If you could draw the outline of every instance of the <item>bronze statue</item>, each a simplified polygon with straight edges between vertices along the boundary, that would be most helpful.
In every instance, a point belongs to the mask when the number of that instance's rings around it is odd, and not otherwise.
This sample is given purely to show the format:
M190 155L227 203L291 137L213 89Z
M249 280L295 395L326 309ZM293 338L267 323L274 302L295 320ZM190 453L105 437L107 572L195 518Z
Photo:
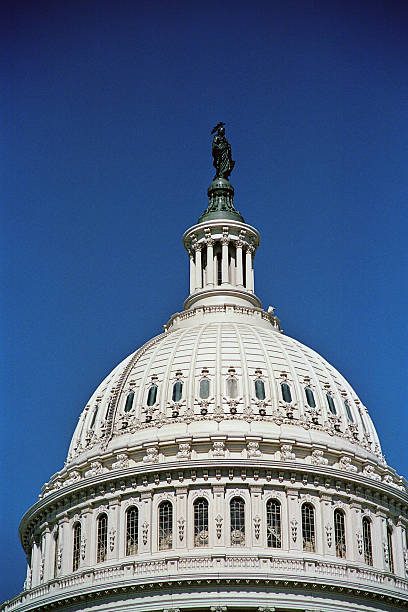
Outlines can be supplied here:
M215 134L212 144L212 154L214 159L213 164L216 170L215 178L221 177L222 178L228 179L234 167L235 163L232 159L231 146L225 136L224 122L220 122L212 129L211 134Z

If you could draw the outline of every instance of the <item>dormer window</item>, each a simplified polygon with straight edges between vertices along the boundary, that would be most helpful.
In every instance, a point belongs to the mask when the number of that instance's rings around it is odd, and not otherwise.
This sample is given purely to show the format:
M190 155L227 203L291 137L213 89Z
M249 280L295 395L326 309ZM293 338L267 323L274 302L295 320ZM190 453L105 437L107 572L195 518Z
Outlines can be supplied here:
M316 405L313 391L312 390L310 387L306 387L305 389L305 393L308 406L311 408L316 408Z
M266 396L265 393L265 387L264 383L261 379L257 379L256 381L255 379L255 390L256 398L259 400L264 400Z
M179 380L174 383L173 388L172 397L172 401L176 403L180 402L182 395L183 383Z
M330 395L332 394L327 393L326 396L328 405L330 412L334 415L338 414L337 413L334 401L332 396Z
M348 400L345 400L344 403L345 408L348 419L352 422L354 422L354 421L351 410Z
M236 379L232 377L228 379L227 380L227 396L232 399L237 398L238 394L238 383Z
M292 399L291 390L289 386L286 382L282 382L284 383L281 383L281 388L282 398L285 403L291 403Z
M125 413L130 412L133 406L134 396L135 395L133 391L130 391L126 399L126 401L124 411Z
M200 382L199 393L200 398L203 399L208 399L210 394L210 382L207 378L203 378Z
M158 386L154 383L149 389L147 399L147 406L151 407L152 406L156 403L157 398Z

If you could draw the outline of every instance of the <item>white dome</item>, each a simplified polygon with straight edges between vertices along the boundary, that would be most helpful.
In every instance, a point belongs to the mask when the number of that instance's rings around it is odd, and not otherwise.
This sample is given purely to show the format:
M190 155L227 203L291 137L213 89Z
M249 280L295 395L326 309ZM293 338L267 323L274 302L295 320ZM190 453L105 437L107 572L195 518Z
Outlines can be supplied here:
M68 464L82 463L86 459L104 453L177 436L199 437L207 434L252 435L266 437L270 442L288 438L298 443L317 443L333 449L346 450L364 456L373 455L378 461L381 456L379 441L370 417L351 386L339 372L317 353L299 342L279 332L268 314L258 309L231 306L202 308L173 317L169 331L152 339L117 366L95 391L80 418L70 446ZM157 386L157 397L151 409L151 421L146 399L153 383ZM204 400L200 397L200 382L204 376L209 382L209 397ZM227 382L231 375L237 382L236 398L229 397ZM264 400L256 398L255 380L262 380L265 392ZM180 400L173 401L173 387L178 380L182 383ZM282 382L289 386L292 401L285 402L282 395ZM313 392L315 410L308 405L305 388ZM335 415L329 410L328 393L333 401ZM130 392L133 399L131 408L126 403ZM231 404L237 412L231 415ZM206 414L200 413L204 403Z
M374 427L367 411L343 376L316 352L282 333L272 308L265 312L254 292L253 258L260 239L257 229L245 224L233 207L233 189L226 180L209 189L210 203L199 224L187 230L182 238L190 259L190 291L182 313L175 313L163 331L119 364L96 390L80 416L64 467L44 486L38 500L21 520L20 537L28 559L25 591L3 607L5 612L52 607L80 610L138 612L172 610L194 611L255 610L392 611L407 603L408 581L408 499L405 481L385 463Z

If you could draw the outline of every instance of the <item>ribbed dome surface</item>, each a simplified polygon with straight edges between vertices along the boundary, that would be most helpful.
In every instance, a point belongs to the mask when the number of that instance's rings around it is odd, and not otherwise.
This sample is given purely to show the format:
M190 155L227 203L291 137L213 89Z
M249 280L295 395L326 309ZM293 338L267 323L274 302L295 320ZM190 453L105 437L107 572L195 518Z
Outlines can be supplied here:
M370 417L350 385L340 373L316 352L275 329L263 319L255 317L257 309L247 309L244 314L231 307L230 314L218 308L218 313L206 314L190 313L185 327L176 328L152 339L117 366L95 391L81 416L70 446L68 461L83 460L85 456L125 445L129 448L133 442L156 440L177 425L186 434L198 434L205 428L208 433L234 428L235 432L265 434L279 438L283 436L338 446L340 437L345 445L361 446L379 456L380 452L379 441ZM203 377L209 381L209 397L203 401L200 397L200 382ZM157 399L149 411L147 400L151 384L157 385ZM254 382L261 379L266 393L263 401L256 397ZM230 377L237 381L236 398L230 398L227 386ZM311 388L316 406L315 413L307 403L305 388ZM182 384L181 400L174 402L173 388L178 379ZM290 388L291 402L283 401L282 386L285 382ZM328 393L333 398L335 414L329 410ZM126 411L127 398L132 391L132 407ZM203 405L208 409L204 417L200 411ZM146 423L146 417L150 412L152 419ZM178 413L175 419L173 412L176 407ZM347 415L345 400L350 408ZM231 415L231 406L237 411ZM260 416L260 407L266 414Z

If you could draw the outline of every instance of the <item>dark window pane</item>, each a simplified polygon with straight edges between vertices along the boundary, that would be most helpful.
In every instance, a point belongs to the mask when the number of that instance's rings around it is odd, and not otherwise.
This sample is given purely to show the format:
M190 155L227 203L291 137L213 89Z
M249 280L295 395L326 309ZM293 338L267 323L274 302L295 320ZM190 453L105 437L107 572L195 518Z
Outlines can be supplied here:
M280 503L276 500L269 500L266 507L267 513L267 543L268 547L277 548L281 548L281 507Z
M314 400L314 395L313 390L307 387L305 390L306 397L309 407L314 408L316 407L315 398Z
M80 562L80 557L81 535L81 527L80 523L76 523L73 528L73 571L75 571L79 568Z
M208 546L209 541L208 522L208 502L204 498L200 498L194 502L194 546L199 547L203 547Z
M346 547L345 526L345 522L344 513L340 510L335 510L334 515L335 541L336 556L340 558L346 558Z
M282 383L281 385L282 397L284 402L289 403L292 401L291 391L289 385L286 383Z
M243 498L236 497L231 500L230 505L231 538L231 546L245 546L245 504Z
M336 413L336 409L333 398L330 394L326 394L328 405L330 412L335 415Z
M371 524L368 518L364 517L362 522L363 528L363 535L364 557L365 563L371 566L373 565L372 547L371 532Z
M126 514L126 555L128 556L136 554L138 550L138 509L135 507L131 507Z
M149 389L147 401L147 405L149 406L153 406L156 402L157 396L157 392L158 388L157 385L152 385Z
M106 560L107 552L107 514L102 514L97 521L97 557L96 562L98 563L102 562Z
M129 393L127 397L124 411L127 412L129 412L132 408L133 404L134 396L135 395L133 391L129 392Z
M208 399L210 392L210 383L208 379L202 379L200 382L200 388L199 395L200 393L200 398L204 399Z
M391 527L387 527L387 536L388 556L388 561L390 572L394 573L394 563L393 556L392 535L392 531Z
M172 548L172 540L173 522L172 505L169 501L165 501L160 504L159 509L159 550L164 550Z
M97 406L94 410L92 417L91 423L90 425L90 429L93 429L95 425L97 415L98 411L98 407Z
M311 552L315 552L315 530L314 509L312 504L306 503L302 507L302 530L303 546L303 550Z
M348 419L352 422L354 422L354 421L351 410L350 406L347 400L346 399L344 403Z
M173 390L172 397L173 402L178 402L181 400L182 394L182 389L183 385L181 381L177 381L173 386Z
M256 398L260 400L264 400L265 398L265 389L264 382L261 380L257 379L255 382L255 390Z

